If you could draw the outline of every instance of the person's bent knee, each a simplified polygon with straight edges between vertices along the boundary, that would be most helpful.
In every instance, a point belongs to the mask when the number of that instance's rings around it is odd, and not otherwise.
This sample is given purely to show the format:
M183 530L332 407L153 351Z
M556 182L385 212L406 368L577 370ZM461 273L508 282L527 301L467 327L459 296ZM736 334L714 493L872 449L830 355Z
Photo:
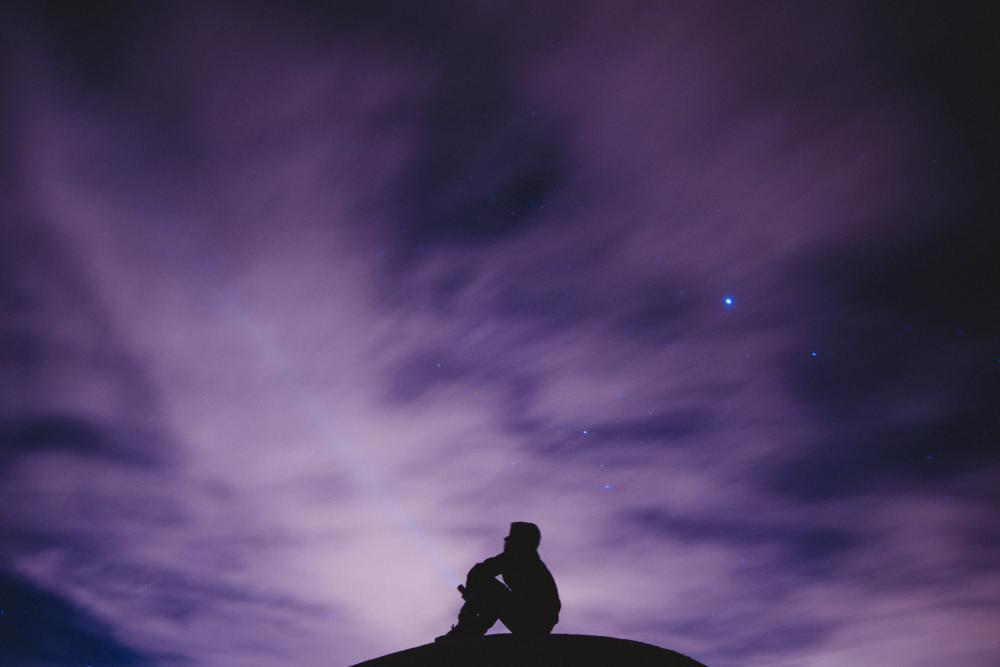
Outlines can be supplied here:
M476 572L474 568L469 574L467 581L467 589L475 591L477 595L506 595L510 593L510 589L495 578L481 572Z

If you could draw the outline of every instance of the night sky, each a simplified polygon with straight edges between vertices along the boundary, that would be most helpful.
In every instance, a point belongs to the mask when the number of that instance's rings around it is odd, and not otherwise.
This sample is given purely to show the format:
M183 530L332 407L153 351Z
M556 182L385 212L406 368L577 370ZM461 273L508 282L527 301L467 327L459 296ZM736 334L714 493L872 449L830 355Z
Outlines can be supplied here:
M996 31L972 4L451 2L281 4L258 2L97 3L89 9L13 1L0 11L0 665L15 667L340 666L430 641L453 624L461 601L455 588L472 563L499 552L510 521L535 521L564 605L557 632L619 636L672 648L715 667L1000 665L1000 232Z

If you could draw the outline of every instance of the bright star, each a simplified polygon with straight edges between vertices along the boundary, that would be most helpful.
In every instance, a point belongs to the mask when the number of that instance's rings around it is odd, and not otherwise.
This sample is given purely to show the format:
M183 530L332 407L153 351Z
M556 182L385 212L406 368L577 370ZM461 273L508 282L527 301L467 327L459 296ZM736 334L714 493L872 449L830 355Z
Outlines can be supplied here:
M811 353L810 351L810 356L814 358L818 357L818 353L816 351L812 351Z
M726 295L722 298L722 302L725 308L729 308L733 307L735 301L733 296Z

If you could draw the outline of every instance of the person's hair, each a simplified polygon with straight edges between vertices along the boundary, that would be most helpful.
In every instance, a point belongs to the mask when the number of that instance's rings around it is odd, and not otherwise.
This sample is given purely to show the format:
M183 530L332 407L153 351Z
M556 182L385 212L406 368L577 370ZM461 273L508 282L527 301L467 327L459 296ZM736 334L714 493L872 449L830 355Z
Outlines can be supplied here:
M532 523L526 522L512 522L510 528L510 537L516 542L532 548L537 549L540 544L541 535L538 526Z

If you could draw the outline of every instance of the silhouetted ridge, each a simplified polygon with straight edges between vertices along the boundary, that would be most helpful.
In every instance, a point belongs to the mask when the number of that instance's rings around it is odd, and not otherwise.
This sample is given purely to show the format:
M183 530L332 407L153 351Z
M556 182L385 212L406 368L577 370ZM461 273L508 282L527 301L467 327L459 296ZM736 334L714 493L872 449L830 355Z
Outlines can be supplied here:
M705 665L676 652L636 641L596 636L559 634L537 637L524 637L507 634L498 634L481 637L428 644L360 663L353 667L552 667L705 667Z

